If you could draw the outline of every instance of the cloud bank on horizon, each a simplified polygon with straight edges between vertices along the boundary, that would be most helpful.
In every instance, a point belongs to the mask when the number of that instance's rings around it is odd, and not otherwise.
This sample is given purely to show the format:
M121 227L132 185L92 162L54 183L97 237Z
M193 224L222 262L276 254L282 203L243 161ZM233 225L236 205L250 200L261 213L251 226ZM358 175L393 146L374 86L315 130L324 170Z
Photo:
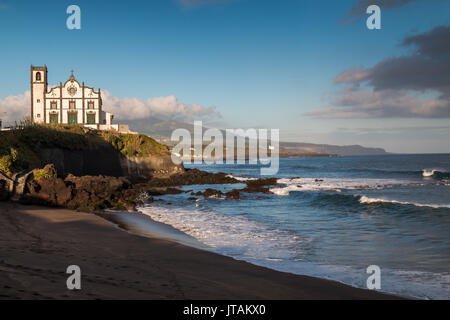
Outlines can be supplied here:
M337 75L333 81L337 84L347 84L346 88L342 90L340 96L331 101L331 105L320 110L305 114L317 118L328 119L375 118L450 118L450 40L450 26L439 26L425 33L406 37L400 45L414 47L414 52L410 55L384 59L371 68L357 67L346 70ZM426 94L427 98L419 97Z
M177 97L173 95L164 97L156 97L143 101L137 98L121 98L113 96L106 89L102 93L103 109L112 113L118 121L129 121L139 119L146 119L155 116L164 119L171 119L188 122L194 119L201 119L205 121L222 118L221 114L217 111L215 106L204 107L198 104L187 104L179 101ZM30 92L28 89L25 93L0 99L0 117L6 123L13 123L24 119L30 116Z

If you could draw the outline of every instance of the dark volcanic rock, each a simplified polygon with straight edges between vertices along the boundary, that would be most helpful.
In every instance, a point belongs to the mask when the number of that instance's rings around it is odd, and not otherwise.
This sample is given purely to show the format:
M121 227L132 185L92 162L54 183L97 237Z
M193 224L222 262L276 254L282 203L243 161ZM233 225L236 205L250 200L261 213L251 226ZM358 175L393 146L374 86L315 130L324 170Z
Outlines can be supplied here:
M200 191L196 193L191 193L191 195L201 196L208 197L220 197L224 194L219 190L217 190L209 188L202 192Z
M262 179L252 180L248 180L246 183L247 187L241 190L242 192L253 193L270 193L270 189L266 187L269 186L276 185L277 183L278 178L264 178Z
M40 170L34 170L27 178L23 194L19 200L25 204L35 204L64 207L87 212L99 211L108 208L113 208L121 210L134 210L137 204L153 202L152 196L158 196L168 194L178 194L191 191L184 191L172 186L198 184L232 184L241 182L223 173L211 173L195 169L187 170L182 173L175 174L168 178L153 178L147 182L133 185L126 177L94 176L77 176L70 174L63 178L58 176L58 172L51 163ZM203 192L191 193L191 195L207 197L224 197L228 199L241 200L241 192L270 193L268 186L276 184L277 178L268 178L246 181L247 187L241 190L235 189L224 195L221 191L208 188ZM9 194L0 180L0 200L9 198ZM197 200L192 197L188 200Z
M146 193L151 196L159 196L169 194L178 194L186 192L177 188L169 187L158 187L148 186L147 184L143 183L144 184L139 184L134 186L134 188Z
M224 173L211 173L203 171L196 169L188 169L183 173L175 174L166 179L160 178L153 178L146 183L149 186L161 187L176 186L186 185L205 184L228 184L239 183L239 181L231 177Z
M8 186L5 180L0 180L0 201L5 201L9 200L10 196L10 194L8 190Z
M126 178L120 177L89 176L77 177L70 175L63 179L58 177L55 169L52 165L48 165L43 169L34 171L27 183L24 194L20 199L21 202L27 204L39 204L64 207L84 211L91 212L108 208L125 209L130 210L136 207L139 190L131 189L132 185Z
M226 193L226 198L228 199L237 200L241 200L241 196L239 190L235 189L232 190Z

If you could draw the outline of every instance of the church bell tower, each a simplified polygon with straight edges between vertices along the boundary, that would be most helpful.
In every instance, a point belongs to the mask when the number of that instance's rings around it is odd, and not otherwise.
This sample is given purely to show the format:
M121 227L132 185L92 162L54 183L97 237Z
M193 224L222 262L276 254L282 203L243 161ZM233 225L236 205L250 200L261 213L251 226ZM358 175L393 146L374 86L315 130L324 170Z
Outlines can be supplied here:
M47 67L44 65L43 67L35 66L31 65L31 121L35 123L45 123L46 114L45 113L45 94L47 91Z

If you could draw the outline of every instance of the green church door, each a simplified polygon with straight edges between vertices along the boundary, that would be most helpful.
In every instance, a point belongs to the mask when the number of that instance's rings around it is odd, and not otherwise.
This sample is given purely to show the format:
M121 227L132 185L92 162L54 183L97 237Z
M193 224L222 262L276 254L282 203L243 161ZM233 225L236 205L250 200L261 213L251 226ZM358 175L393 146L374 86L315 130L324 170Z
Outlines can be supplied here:
M53 124L58 124L58 114L50 114L50 123Z
M71 125L76 125L77 123L77 114L75 113L69 113L68 118L70 126Z
M87 123L90 124L88 125L95 124L95 114L88 114L87 117Z

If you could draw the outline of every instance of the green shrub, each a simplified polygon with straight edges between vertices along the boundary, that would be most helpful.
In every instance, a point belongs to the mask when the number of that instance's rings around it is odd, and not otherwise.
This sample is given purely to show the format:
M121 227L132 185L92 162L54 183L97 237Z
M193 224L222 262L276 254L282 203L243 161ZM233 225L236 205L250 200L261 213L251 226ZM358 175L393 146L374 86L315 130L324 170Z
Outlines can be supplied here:
M50 179L52 177L50 173L48 173L45 169L41 169L39 170L35 170L33 174L35 179L37 180L44 179Z
M109 143L118 151L125 156L131 157L133 156L142 157L146 157L150 155L157 155L168 154L169 150L168 150L167 146L161 144L157 142L153 139L145 135L141 134L120 134L116 132L112 131L102 131L99 133L102 138Z
M0 157L0 170L7 174L11 174L12 170L12 166L13 162L11 157L12 156L8 154Z

